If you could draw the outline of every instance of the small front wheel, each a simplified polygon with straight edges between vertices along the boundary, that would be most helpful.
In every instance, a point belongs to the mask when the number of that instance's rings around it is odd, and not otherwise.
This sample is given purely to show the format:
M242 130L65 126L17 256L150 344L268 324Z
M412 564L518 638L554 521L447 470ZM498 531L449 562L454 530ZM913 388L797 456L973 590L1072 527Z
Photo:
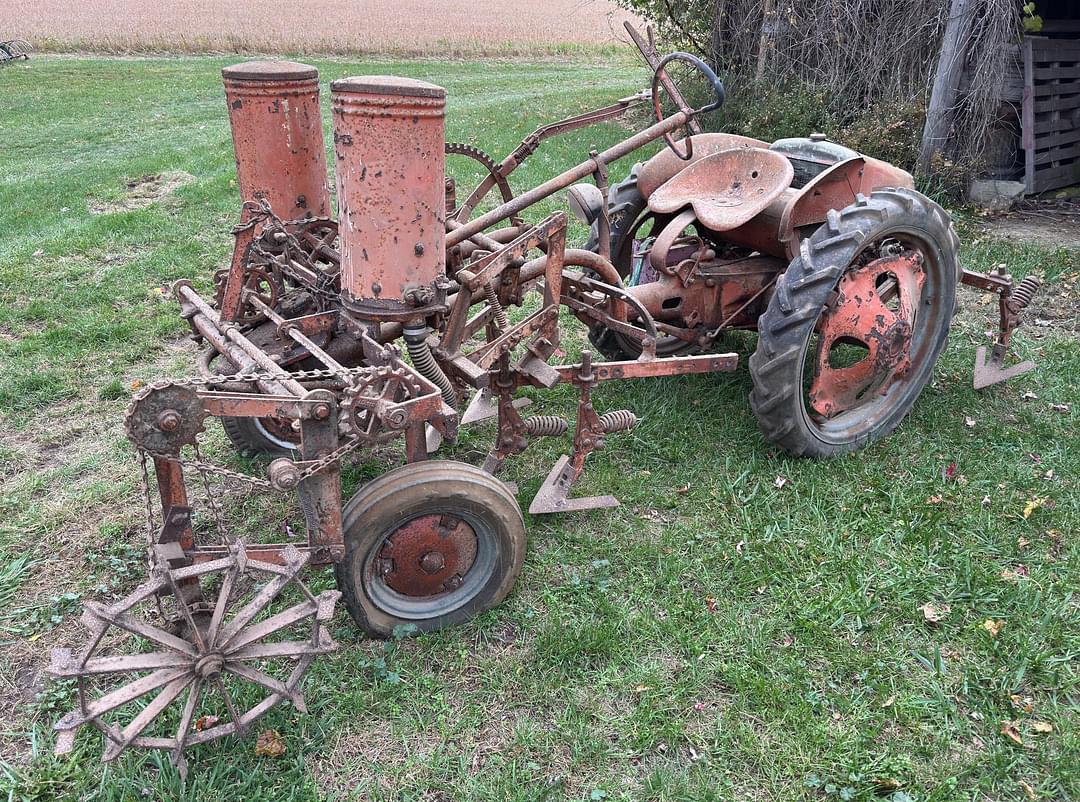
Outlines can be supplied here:
M524 559L526 541L523 517L516 499L503 482L473 465L452 461L428 461L404 465L368 483L345 505L343 526L346 554L336 568L337 582L351 616L360 628L374 637L389 637L397 626L413 624L421 633L460 624L501 603L513 585Z

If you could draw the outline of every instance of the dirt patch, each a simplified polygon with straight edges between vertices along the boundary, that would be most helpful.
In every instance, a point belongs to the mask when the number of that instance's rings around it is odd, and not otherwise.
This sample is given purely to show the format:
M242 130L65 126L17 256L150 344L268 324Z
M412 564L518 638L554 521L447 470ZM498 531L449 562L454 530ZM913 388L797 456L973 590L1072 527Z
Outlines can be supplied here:
M89 201L88 210L93 214L110 214L146 208L172 193L177 189L195 180L194 176L184 171L172 171L155 175L148 175L127 182L124 197L116 201Z
M1036 216L1025 212L996 219L988 228L988 233L1016 242L1029 243L1050 249L1063 248L1080 250L1080 216L1073 219L1062 217Z

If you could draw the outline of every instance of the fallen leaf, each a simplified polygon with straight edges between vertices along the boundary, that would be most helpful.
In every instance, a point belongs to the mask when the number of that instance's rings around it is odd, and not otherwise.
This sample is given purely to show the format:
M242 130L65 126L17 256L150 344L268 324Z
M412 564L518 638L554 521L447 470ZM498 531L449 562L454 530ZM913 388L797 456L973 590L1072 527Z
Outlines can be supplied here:
M1045 505L1048 499L1036 497L1028 501L1024 508L1023 513L1024 519L1028 519L1035 510Z
M1024 564L1019 564L1014 568L1006 568L1001 573L1001 578L1008 581L1015 581L1029 576L1029 571Z
M746 544L745 540L740 540L736 545L735 549L738 554L742 554Z
M981 503L983 507L990 507L992 503L992 499L989 495L985 495L982 500Z
M634 688L635 693L643 693L647 691L652 690L652 686L643 685L639 685Z
M718 605L717 600L713 597L710 596L705 598L707 608L710 613L714 613L718 610Z
M1027 797L1031 800L1035 800L1037 798L1034 790L1031 785L1024 781L1020 781L1019 784L1022 789Z
M1040 455L1036 454L1032 452L1028 452L1027 455L1035 464L1040 464L1042 460Z
M215 715L204 715L197 719L194 725L195 731L202 731L216 726L220 721L220 717Z
M700 712L705 710L706 706L704 702L699 701L694 703L693 708L695 711Z
M1049 469L1044 475L1044 479L1049 480L1053 480L1055 475L1053 469Z
M782 638L781 645L784 647L789 647L793 645L794 641L791 635L786 635Z
M926 503L929 505L940 505L943 501L943 497L940 495L932 495L927 499Z
M1035 720L1031 722L1031 728L1033 732L1041 734L1047 734L1053 732L1053 728L1052 724L1048 722Z
M991 637L996 637L1004 626L1006 621L1000 620L986 619L983 624L983 628L989 633Z
M254 750L256 756L265 757L281 757L286 751L286 745L284 739L277 730L271 729L265 731L259 735Z
M1050 407L1051 410L1059 412L1066 413L1070 411L1070 405L1062 403L1060 404L1051 404Z
M1022 536L1019 536L1017 540L1017 545L1018 549L1022 550L1026 548L1030 544L1029 540Z
M886 708L890 707L894 704L896 700L896 696L892 695L885 700L882 704L882 708Z
M1015 709L1028 713L1033 712L1033 700L1029 697L1022 697L1017 694L1010 695L1010 700Z
M974 419L969 416L965 416L964 420L965 424L969 429L975 427L976 423L975 419Z
M131 389L136 390L140 389L145 383L140 380L136 380L131 383Z
M676 488L675 491L678 494L684 494L688 493L690 488L689 484Z
M788 478L778 474L773 483L774 487L778 489L782 489L789 481Z
M943 478L947 480L951 480L956 476L957 466L956 462L951 462L943 471Z
M947 605L943 605L939 608L927 603L923 605L918 609L922 611L924 620L932 624L938 624L948 616L951 608Z
M1023 743L1021 735L1014 722L1009 722L1007 721L1002 723L1000 732L1018 745L1023 746Z

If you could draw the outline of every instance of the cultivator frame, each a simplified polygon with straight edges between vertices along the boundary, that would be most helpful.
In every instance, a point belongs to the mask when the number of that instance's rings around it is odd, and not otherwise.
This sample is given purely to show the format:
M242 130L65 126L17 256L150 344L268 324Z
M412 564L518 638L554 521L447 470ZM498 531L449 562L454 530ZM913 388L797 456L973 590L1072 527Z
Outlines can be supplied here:
M152 383L137 394L126 415L127 433L141 456L152 579L116 605L90 609L91 644L79 656L58 652L53 672L80 680L80 707L57 726L65 734L88 722L107 734L109 761L131 745L166 749L181 769L183 747L208 739L189 732L201 688L220 685L225 674L272 691L247 714L228 703L230 721L209 729L214 736L242 732L280 700L297 703L301 671L276 680L266 670L236 665L237 656L308 659L334 647L324 629L339 594L314 595L258 624L258 615L304 566L333 564L350 613L364 630L384 637L406 622L423 631L461 622L502 601L522 564L525 526L513 491L494 474L538 437L562 436L571 422L554 415L522 417L520 390L570 384L579 395L571 449L553 464L528 508L533 515L617 506L614 496L571 497L591 453L638 422L631 410L595 410L593 392L600 382L735 370L736 353L660 354L661 341L705 350L726 330L759 326L797 263L808 263L821 232L842 225L835 210L921 205L906 173L861 155L826 164L807 185L795 188L789 158L746 138L710 134L676 142L672 135L723 102L723 86L705 65L685 53L664 57L633 31L654 73L651 92L538 129L499 164L487 158L488 177L465 196L444 174L444 154L467 147L444 144L445 90L413 79L378 76L344 79L331 85L338 220L331 220L317 72L293 62L250 62L223 71L243 202L231 264L215 276L212 298L186 280L172 291L202 350L196 377ZM860 325L876 338L873 394L883 395L910 370L901 351L917 341L913 308L934 264L907 236L889 234L850 265L814 329L845 340ZM649 207L661 223L647 250L631 252L654 277L633 287L612 260L612 220L606 204L607 165L662 137L671 147L640 169L638 184L655 183ZM549 136L620 115L649 96L657 113L657 122L515 198L505 178ZM307 543L242 543L231 535L212 482L237 483L251 491L297 495ZM613 332L634 346L631 357L557 364L565 307L597 335ZM595 227L596 250L568 247L564 212L528 225L521 213L588 178L601 196L581 192L576 212ZM342 459L396 440L403 441L405 465L367 483L348 505L342 500ZM463 424L495 417L497 434L482 468L427 458ZM963 281L1000 295L1002 312L997 366L1036 284L963 272ZM237 448L271 455L263 475L211 463L200 444L207 417L217 417ZM172 656L107 660L94 654L110 625L153 640ZM675 60L687 61L704 75L716 99L703 109L688 109L665 70ZM136 602L171 598L173 635L136 626L127 612ZM158 714L190 686L179 732L166 738L143 735ZM155 668L159 671L92 700L83 687L96 675ZM226 619L233 584L253 572L273 578L233 619ZM153 691L158 695L122 729L103 717ZM843 316L874 294L879 310L899 294L901 305L868 321ZM216 637L223 626L233 636L249 623L256 628L239 652ZM314 616L308 640L272 640ZM202 577L224 570L230 584L214 596ZM850 405L864 386L836 369ZM472 219L479 202L496 189L504 202ZM678 111L660 114L660 87L677 100ZM940 234L942 253L955 255L951 232ZM201 514L218 538L196 535ZM879 198L880 186L901 187ZM821 415L837 414L823 401Z

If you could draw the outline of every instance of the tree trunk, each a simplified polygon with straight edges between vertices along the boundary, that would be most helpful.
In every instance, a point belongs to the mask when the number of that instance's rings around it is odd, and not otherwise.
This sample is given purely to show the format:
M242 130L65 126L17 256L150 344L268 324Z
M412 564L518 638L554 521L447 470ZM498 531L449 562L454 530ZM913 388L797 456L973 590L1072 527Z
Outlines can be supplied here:
M929 174L933 156L941 151L947 140L957 97L957 90L966 61L972 24L977 0L951 0L950 8L932 89L917 167L919 174Z

